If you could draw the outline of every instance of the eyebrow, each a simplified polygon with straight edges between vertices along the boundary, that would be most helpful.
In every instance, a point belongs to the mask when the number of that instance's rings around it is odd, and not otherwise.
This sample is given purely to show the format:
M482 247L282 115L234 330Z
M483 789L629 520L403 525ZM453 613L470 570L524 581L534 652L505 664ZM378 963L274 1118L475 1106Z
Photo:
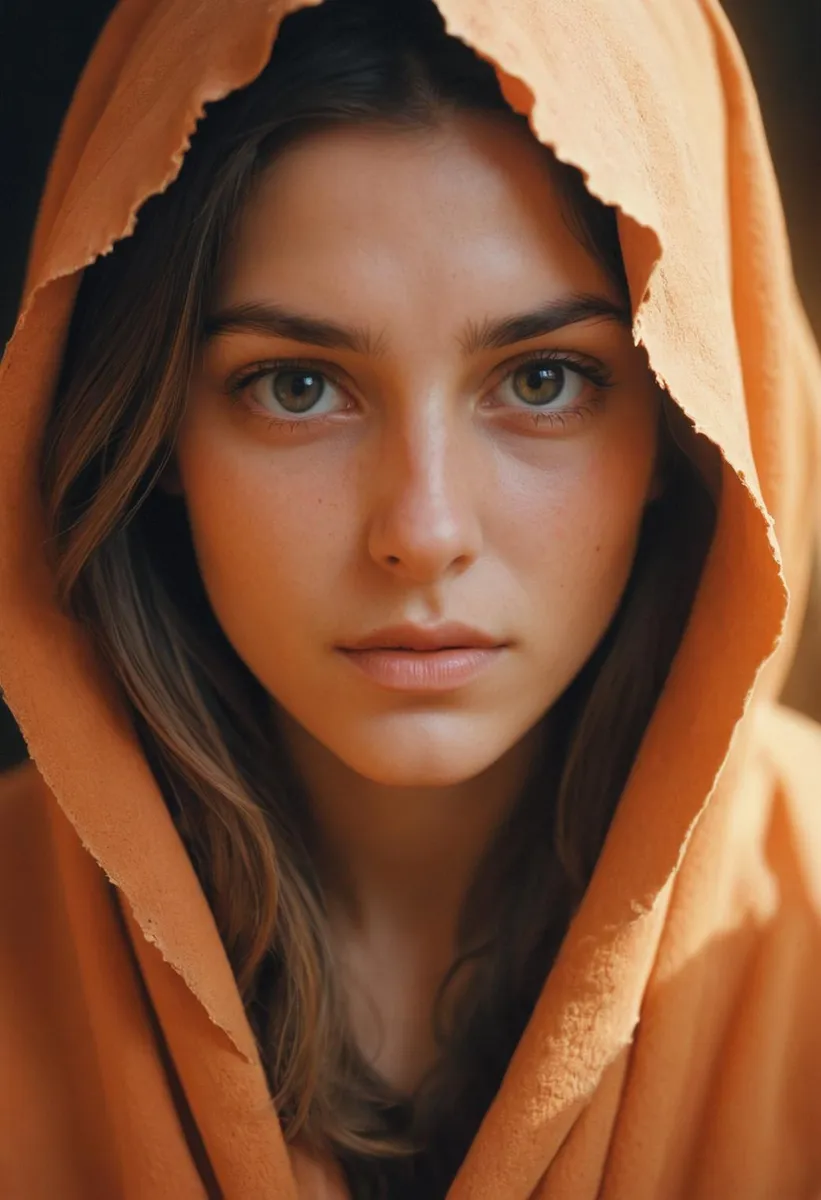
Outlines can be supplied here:
M278 305L255 302L233 305L206 318L203 330L204 341L239 332L262 334L334 349L345 349L364 355L379 356L385 352L386 346L384 339L361 327L346 326L290 310ZM549 301L534 310L498 319L486 318L483 323L468 322L463 334L458 340L466 357L484 350L495 349L549 334L568 326L593 319L614 321L628 328L633 324L630 309L602 295L582 293L572 293Z

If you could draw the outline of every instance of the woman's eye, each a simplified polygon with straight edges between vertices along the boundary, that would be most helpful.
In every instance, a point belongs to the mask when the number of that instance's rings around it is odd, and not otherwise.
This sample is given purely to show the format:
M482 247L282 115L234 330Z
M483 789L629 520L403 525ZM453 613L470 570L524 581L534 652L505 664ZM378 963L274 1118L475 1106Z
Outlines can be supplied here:
M559 362L543 361L532 361L513 370L502 383L502 388L509 388L517 399L524 402L530 409L548 408L559 409L572 405L584 389L586 382L581 373L573 370Z
M290 367L270 370L258 374L257 378L245 383L251 398L272 416L295 416L314 413L320 401L333 396L334 387L320 371L308 368Z

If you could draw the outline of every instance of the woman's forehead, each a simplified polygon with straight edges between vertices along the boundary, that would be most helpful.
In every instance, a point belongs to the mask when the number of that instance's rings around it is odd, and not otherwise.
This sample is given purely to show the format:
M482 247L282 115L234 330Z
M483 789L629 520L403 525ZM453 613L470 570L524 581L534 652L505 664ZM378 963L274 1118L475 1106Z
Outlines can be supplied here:
M442 292L462 295L467 305L474 290L531 293L534 303L572 291L613 291L600 264L574 234L546 152L531 136L498 121L458 117L437 128L410 133L406 130L334 128L292 146L266 169L237 219L220 273L218 307L269 300L272 288L304 309L319 292L338 308L352 310L404 302Z

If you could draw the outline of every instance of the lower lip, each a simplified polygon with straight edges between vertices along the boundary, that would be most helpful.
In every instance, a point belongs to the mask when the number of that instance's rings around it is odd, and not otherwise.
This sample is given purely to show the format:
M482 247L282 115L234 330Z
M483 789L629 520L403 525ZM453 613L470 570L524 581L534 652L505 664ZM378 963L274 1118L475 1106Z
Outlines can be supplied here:
M342 651L355 666L370 678L386 688L405 691L447 691L470 682L495 661L505 647L489 648L468 647L433 651L419 651L376 649Z

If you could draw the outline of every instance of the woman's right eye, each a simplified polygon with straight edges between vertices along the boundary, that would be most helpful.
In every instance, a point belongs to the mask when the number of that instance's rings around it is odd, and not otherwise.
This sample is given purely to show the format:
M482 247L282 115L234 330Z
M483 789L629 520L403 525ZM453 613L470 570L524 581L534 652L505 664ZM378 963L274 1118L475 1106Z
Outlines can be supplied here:
M301 370L280 370L265 378L270 379L272 392L276 400L290 409L292 406L295 412L305 412L320 400L324 390L324 378L317 373Z
M293 364L273 367L269 364L246 374L229 388L236 399L244 394L249 398L251 411L270 420L275 423L279 420L293 425L293 418L307 418L328 415L327 403L333 404L334 398L340 389L325 373L312 366ZM324 400L326 406L320 407Z
M260 377L252 391L259 391L259 400L266 400L271 396L291 414L303 413L312 409L319 401L326 390L326 379L318 372L313 370L297 369L279 369Z

